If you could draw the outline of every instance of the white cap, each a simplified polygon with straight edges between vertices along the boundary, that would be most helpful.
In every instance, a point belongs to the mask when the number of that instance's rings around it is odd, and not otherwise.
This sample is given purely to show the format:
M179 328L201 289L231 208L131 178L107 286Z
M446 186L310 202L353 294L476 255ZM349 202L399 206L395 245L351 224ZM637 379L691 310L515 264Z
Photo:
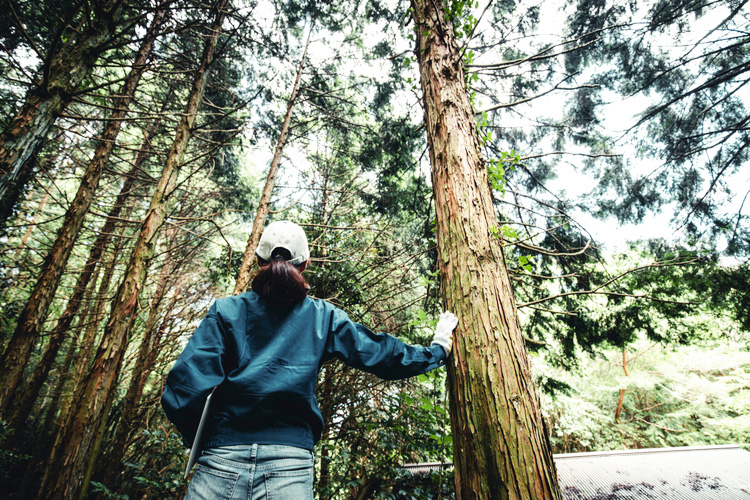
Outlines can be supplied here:
M268 225L263 232L258 244L256 255L265 261L271 261L273 250L280 247L289 251L291 255L291 259L286 261L294 265L301 264L309 259L309 251L307 239L304 230L297 224L287 221L275 221Z

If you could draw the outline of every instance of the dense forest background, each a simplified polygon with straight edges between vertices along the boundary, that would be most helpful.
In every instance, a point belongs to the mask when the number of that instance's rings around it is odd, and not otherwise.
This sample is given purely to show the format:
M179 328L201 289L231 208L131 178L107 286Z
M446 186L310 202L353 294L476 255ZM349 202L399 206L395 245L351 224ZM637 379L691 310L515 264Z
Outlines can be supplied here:
M306 227L313 260L306 275L314 296L333 302L359 322L414 343L429 343L440 306L434 227L435 215L409 2L368 0L335 2L224 0L5 0L0 18L0 345L0 485L16 498L53 498L72 481L80 498L181 498L188 484L181 479L186 457L179 437L164 417L159 402L166 373L213 300L243 290L243 256L254 234L253 224L288 218ZM502 240L554 452L750 442L750 236L747 222L750 12L744 1L450 1L444 5L459 40L495 201L497 225L485 236ZM400 470L404 463L450 461L453 454L443 371L404 381L387 383L334 362L323 366L317 395L327 425L316 453L315 491L319 498L452 498L452 475L412 476Z

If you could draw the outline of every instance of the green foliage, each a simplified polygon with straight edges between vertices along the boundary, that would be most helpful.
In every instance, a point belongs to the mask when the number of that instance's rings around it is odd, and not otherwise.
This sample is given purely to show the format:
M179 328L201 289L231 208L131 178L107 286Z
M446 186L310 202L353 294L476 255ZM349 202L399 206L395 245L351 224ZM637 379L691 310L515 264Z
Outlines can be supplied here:
M114 500L133 498L179 498L184 495L187 485L182 478L186 461L185 449L180 438L175 431L167 432L160 426L153 430L143 429L138 432L129 454L125 459L119 485L115 487L112 483L115 478L103 478L94 485L96 492ZM157 420L164 420L163 415L159 415Z
M128 500L129 496L125 494L118 494L110 490L102 483L96 481L92 481L90 486L91 492L105 499L110 500Z
M516 284L516 295L526 336L539 341L554 341L557 352L554 363L572 367L578 362L578 349L593 353L602 348L613 347L624 348L641 336L663 344L688 344L712 338L735 338L747 331L746 315L748 299L743 284L747 276L747 266L723 267L710 255L668 245L662 241L634 244L629 252L612 257L606 264L594 249L562 258L524 246L512 246L513 238L522 238L518 231L506 230L504 225L492 232L497 236L503 235L508 244L508 264ZM548 231L543 247L563 253L565 248L584 247L579 234L570 227L563 225ZM529 349L540 349L538 345L530 344Z
M239 271L243 256L242 252L234 251L228 247L222 247L218 255L213 257L209 257L206 261L206 273L209 280L220 289L227 288L232 285Z
M24 469L28 466L28 462L31 458L31 456L9 449L5 449L5 444L12 431L4 420L0 420L0 484L7 485L17 479L21 475L22 477Z
M373 498L394 499L423 499L434 498L440 487L446 495L452 488L452 474L446 472L441 475L413 476L404 472L401 467L404 463L437 462L449 461L452 456L452 438L447 434L449 425L442 389L445 379L441 372L432 372L411 382L390 384L387 390L357 409L350 417L354 426L351 430L356 433L356 440L341 440L341 430L337 442L323 440L318 447L317 456L326 455L329 481L317 488L317 494L322 498L351 498L370 481L376 480L378 485L373 494Z
M431 471L424 473L414 473L406 471L400 471L395 479L395 483L392 490L385 496L381 497L391 500L430 500L443 499L448 500L455 499L455 491L454 474L452 470L444 471Z
M431 194L429 187L421 177L414 174L414 154L423 144L424 138L414 125L404 117L391 115L385 112L388 108L385 96L381 96L376 112L378 121L371 133L361 137L362 143L361 149L354 159L367 170L374 171L377 176L376 188L372 194L364 193L365 199L373 203L377 211L394 215L406 211L411 211L416 214L425 214L429 209L429 201ZM388 101L394 97L389 95Z
M0 307L3 311L0 321L0 347L5 345L6 341L9 340L16 326L16 319L21 312L25 304L22 298L18 296L18 292L9 287L3 285L7 284L12 284L14 280L8 276L11 279L0 281ZM0 273L5 273L7 270L9 275L15 271L11 268L7 268L0 263Z
M502 199L505 195L507 183L506 178L506 169L511 172L519 168L523 168L520 155L511 150L510 152L502 151L499 159L490 158L488 161L488 172L490 184L493 190L497 191ZM483 120L479 129L481 138L483 143L490 142L492 133L488 132L484 136L482 131L486 122L486 114L483 114Z
M457 39L468 38L471 36L478 21L472 13L472 9L478 8L479 2L475 0L452 0L445 4L444 8L447 20L452 23L454 29L455 35Z
M747 343L727 345L723 342L710 342L705 344L666 349L642 339L636 342L627 352L629 376L625 376L622 367L622 352L607 350L602 357L583 359L579 369L573 373L561 371L537 359L534 364L542 373L562 379L576 392L555 396L543 395L543 407L549 425L554 452L577 452L581 451L723 444L739 444L746 447L750 439L750 350ZM614 420L619 397L623 388L625 392L619 423Z
M613 95L636 97L646 103L626 134L632 146L631 165L621 162L600 162L588 171L601 181L594 193L596 204L601 211L622 221L642 221L653 209L668 208L681 228L690 236L709 242L719 241L727 254L743 258L747 256L748 242L746 216L736 214L736 207L730 200L744 197L742 168L748 157L747 131L736 124L746 122L748 100L738 92L746 77L748 52L746 38L724 37L725 33L747 30L748 20L742 9L726 2L715 3L684 1L667 2L658 0L640 5L624 3L606 4L597 1L579 0L568 22L570 36L598 42L566 54L566 68L569 72L587 71L590 84L570 101L570 112L582 143L594 144L594 132L601 122L600 117ZM641 26L632 30L618 28L634 22ZM639 164L652 165L645 170ZM670 40L681 40L677 46Z

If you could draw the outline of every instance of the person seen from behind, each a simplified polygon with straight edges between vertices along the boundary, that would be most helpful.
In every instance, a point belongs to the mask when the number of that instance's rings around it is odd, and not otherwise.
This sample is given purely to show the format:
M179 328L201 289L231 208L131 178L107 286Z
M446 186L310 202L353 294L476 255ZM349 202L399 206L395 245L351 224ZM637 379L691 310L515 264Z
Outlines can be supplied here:
M181 434L186 446L191 447L207 395L217 386L208 427L202 445L203 451L188 489L186 500L225 498L255 500L271 498L313 500L313 449L323 430L323 419L315 397L315 388L319 370L326 361L336 358L348 365L387 380L394 380L418 375L443 365L452 348L452 333L459 320L448 311L440 315L432 345L428 347L407 344L387 333L375 333L350 319L345 312L326 301L308 297L309 288L302 274L310 261L306 235L299 225L284 220L268 224L261 237L256 254L260 269L249 292L215 301L168 375L162 401L165 413Z

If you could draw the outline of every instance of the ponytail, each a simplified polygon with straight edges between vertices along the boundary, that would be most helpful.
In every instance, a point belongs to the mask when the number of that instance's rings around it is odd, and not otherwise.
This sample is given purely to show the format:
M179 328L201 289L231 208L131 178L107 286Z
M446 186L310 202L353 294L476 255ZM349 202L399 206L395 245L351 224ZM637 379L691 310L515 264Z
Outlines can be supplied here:
M273 250L270 263L258 257L258 262L260 266L260 270L252 281L252 290L272 304L277 305L290 305L302 302L309 292L310 287L306 282L298 267L288 262L291 258L291 254L287 249L279 247Z

